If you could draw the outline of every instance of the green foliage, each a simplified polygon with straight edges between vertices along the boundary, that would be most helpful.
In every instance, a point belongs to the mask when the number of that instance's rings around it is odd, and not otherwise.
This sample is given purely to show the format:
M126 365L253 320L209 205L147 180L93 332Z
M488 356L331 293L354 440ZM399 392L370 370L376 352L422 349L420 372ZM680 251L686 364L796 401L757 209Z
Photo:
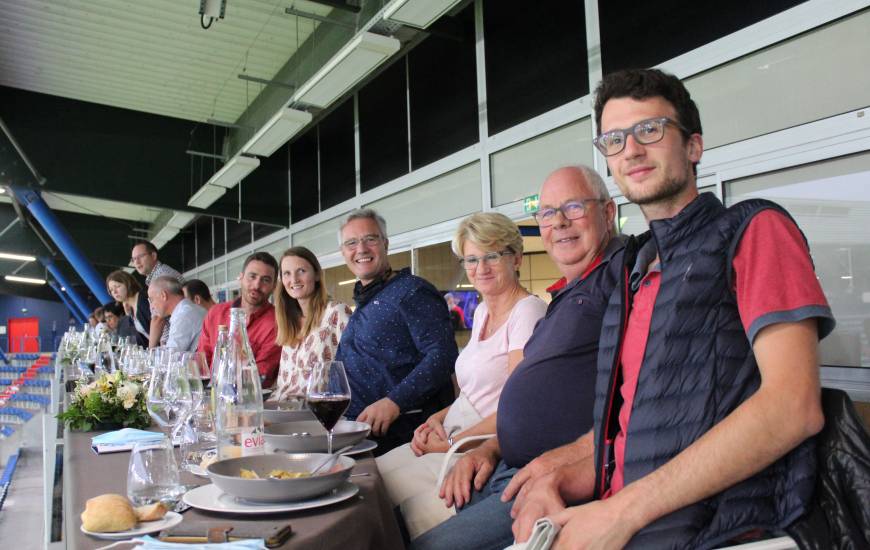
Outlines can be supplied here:
M59 414L58 418L74 430L89 431L99 424L108 424L134 428L147 428L152 423L145 404L145 388L141 383L130 379L120 372L102 375L99 379L89 383L78 382L69 405L66 410Z

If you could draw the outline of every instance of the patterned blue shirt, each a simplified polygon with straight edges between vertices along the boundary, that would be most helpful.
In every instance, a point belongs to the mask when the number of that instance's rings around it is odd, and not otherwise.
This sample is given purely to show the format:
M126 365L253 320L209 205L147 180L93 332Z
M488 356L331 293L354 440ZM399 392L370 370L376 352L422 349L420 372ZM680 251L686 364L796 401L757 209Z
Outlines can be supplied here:
M353 418L360 414L365 407L384 397L388 397L397 404L402 412L419 408L449 382L458 353L445 300L431 284L403 269L387 282L383 289L370 300L355 311L342 335L336 358L344 363L351 388L352 400L346 415Z

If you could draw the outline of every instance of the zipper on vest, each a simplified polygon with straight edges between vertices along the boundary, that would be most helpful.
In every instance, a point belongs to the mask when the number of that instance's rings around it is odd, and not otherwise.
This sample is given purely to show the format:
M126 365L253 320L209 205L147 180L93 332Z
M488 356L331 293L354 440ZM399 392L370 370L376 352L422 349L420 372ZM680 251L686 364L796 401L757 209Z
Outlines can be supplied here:
M623 339L627 326L628 311L631 303L631 293L629 289L629 275L627 266L624 266L622 283L623 291L623 303L620 313L620 324L621 329L616 343L618 352L615 356L615 361L611 368L608 397L606 411L603 417L604 421L599 438L599 452L598 461L601 466L598 476L600 480L598 490L599 498L603 496L609 486L613 471L612 467L614 463L611 457L615 437L610 436L613 412L613 407L617 389L617 383L620 378L621 371L620 367L621 361Z

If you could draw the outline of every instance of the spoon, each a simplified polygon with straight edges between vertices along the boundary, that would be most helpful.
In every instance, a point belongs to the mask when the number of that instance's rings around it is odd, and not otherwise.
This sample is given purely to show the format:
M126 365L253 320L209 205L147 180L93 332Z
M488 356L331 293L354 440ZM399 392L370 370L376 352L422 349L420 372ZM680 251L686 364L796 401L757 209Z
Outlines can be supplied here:
M327 470L332 467L339 456L353 448L353 445L348 445L329 455L317 466L311 470L310 475L314 475L325 467ZM268 479L278 480L283 478L270 475ZM280 452L286 452L285 450Z

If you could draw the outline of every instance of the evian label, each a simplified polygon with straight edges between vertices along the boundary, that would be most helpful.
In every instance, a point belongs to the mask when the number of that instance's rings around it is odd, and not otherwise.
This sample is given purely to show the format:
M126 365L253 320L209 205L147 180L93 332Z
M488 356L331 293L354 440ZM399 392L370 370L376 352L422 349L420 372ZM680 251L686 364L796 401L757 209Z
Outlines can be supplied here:
M242 456L251 456L264 454L265 450L265 438L261 429L255 428L251 431L243 431L241 434Z

